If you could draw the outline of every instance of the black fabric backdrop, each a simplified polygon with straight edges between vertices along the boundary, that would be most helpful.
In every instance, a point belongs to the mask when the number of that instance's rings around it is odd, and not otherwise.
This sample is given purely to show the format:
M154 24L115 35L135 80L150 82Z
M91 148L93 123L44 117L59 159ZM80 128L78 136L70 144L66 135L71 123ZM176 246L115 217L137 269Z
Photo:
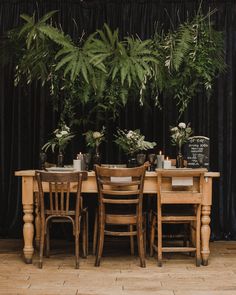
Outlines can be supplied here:
M203 135L211 138L211 171L220 171L221 177L214 181L212 216L212 238L223 239L236 239L236 183L235 179L236 169L236 137L236 109L235 102L236 68L236 5L234 0L217 1L203 1L203 8L205 12L210 8L218 8L217 12L213 17L216 28L224 32L226 59L228 66L227 73L219 77L215 84L213 93L209 103L203 93L194 99L182 119L186 122L191 122L196 135ZM14 177L14 170L35 168L39 167L39 154L40 148L46 140L56 125L57 114L53 113L48 90L37 84L22 88L15 88L13 84L13 65L9 65L1 72L0 87L0 179L1 186L0 203L0 237L21 237L22 230L21 186L20 179ZM111 1L47 0L43 1L9 0L2 0L0 4L0 34L22 23L20 13L32 14L35 10L40 16L53 9L58 9L58 21L62 26L64 31L68 33L75 39L79 37L84 30L86 34L94 32L97 28L101 28L104 22L108 23L112 28L119 28L121 35L137 34L142 38L148 38L153 34L155 22L162 23L166 29L180 20L184 21L186 17L194 14L198 7L200 1L192 0L167 0ZM177 112L175 104L171 98L166 98L163 103L163 111L153 108L152 104L139 108L136 103L130 102L126 109L122 111L117 124L122 128L140 128L149 140L154 140L158 142L158 149L163 149L166 154L174 156L174 149L170 146L169 133L169 125L175 125L177 118ZM116 125L108 124L108 141L103 147L103 162L111 162L121 160L115 148L111 148L112 134ZM77 137L70 148L71 156L66 160L71 161L76 152L86 149ZM78 31L75 25L73 19L78 23Z

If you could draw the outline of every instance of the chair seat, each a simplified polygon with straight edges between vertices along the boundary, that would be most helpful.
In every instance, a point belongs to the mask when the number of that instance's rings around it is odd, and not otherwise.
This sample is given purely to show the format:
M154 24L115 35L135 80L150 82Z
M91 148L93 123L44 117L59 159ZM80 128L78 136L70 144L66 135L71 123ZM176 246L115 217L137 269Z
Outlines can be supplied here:
M61 218L59 217L63 218L65 216L75 216L75 211L73 210L67 212L65 211L60 211L59 215L58 212L59 211L54 210L50 211L52 210L45 210L45 215L52 216L54 216L56 218Z

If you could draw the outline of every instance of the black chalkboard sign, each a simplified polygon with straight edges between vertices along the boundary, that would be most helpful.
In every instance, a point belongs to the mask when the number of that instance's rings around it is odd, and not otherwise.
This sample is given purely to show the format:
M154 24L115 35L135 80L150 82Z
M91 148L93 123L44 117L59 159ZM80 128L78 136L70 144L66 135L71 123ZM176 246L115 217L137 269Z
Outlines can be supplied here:
M206 137L202 136L193 136L195 137L190 137L186 145L187 163L187 167L192 168L200 168L198 167L207 168L209 171L209 149L210 139Z

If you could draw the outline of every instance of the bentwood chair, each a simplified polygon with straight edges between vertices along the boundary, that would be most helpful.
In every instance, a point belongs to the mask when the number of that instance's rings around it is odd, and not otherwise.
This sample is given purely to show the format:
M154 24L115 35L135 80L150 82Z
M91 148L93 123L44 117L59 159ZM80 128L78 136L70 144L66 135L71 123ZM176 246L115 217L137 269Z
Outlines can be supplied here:
M143 193L144 180L146 167L144 166L133 168L105 168L96 165L95 170L99 197L98 234L98 241L95 266L99 266L101 258L103 252L104 236L120 236L118 237L127 236L132 237L137 236L138 249L141 267L145 267L145 251L144 243L145 229L142 209Z
M42 268L43 262L43 255L45 243L45 237L47 242L46 244L47 256L49 256L49 226L51 221L66 222L71 222L73 229L73 234L75 238L75 258L76 260L75 267L79 269L79 239L81 220L81 216L83 215L81 193L82 181L87 179L87 172L71 172L57 173L36 171L36 175L39 191L39 208L41 223L40 248L39 261L39 268ZM73 187L73 193L71 190ZM84 230L88 230L85 227ZM82 236L85 236L84 232Z
M152 249L157 250L158 266L162 266L162 252L195 252L196 258L196 266L200 266L201 261L200 248L200 236L201 214L201 206L203 194L204 169L188 170L176 171L178 170L166 170L158 171L158 185L157 214L154 212L151 223L150 242L150 249L152 254ZM190 225L191 229L191 245L177 246L164 245L162 228L163 224L183 224ZM180 185L176 186L173 180L182 180L188 178L192 179L192 183L184 186ZM156 229L157 231L157 246L154 242Z

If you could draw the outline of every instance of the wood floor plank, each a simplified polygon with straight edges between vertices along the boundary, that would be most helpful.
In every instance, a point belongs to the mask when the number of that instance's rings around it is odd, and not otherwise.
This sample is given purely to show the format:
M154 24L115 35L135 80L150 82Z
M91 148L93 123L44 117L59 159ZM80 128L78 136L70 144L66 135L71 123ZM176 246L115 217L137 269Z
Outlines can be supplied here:
M236 295L236 242L215 242L210 245L211 251L209 263L207 267L196 267L193 258L185 254L172 254L164 255L163 264L161 268L157 266L157 262L155 258L147 257L146 262L147 268L140 268L138 256L129 256L129 250L119 252L119 247L116 246L114 250L105 251L105 255L102 259L100 267L94 267L95 258L91 255L86 259L80 259L80 269L74 269L75 263L73 249L73 244L64 246L63 242L55 243L56 247L49 259L44 258L43 269L38 269L38 253L35 253L33 264L24 264L22 256L22 241L16 240L0 240L0 295L7 295L107 295L224 295Z

